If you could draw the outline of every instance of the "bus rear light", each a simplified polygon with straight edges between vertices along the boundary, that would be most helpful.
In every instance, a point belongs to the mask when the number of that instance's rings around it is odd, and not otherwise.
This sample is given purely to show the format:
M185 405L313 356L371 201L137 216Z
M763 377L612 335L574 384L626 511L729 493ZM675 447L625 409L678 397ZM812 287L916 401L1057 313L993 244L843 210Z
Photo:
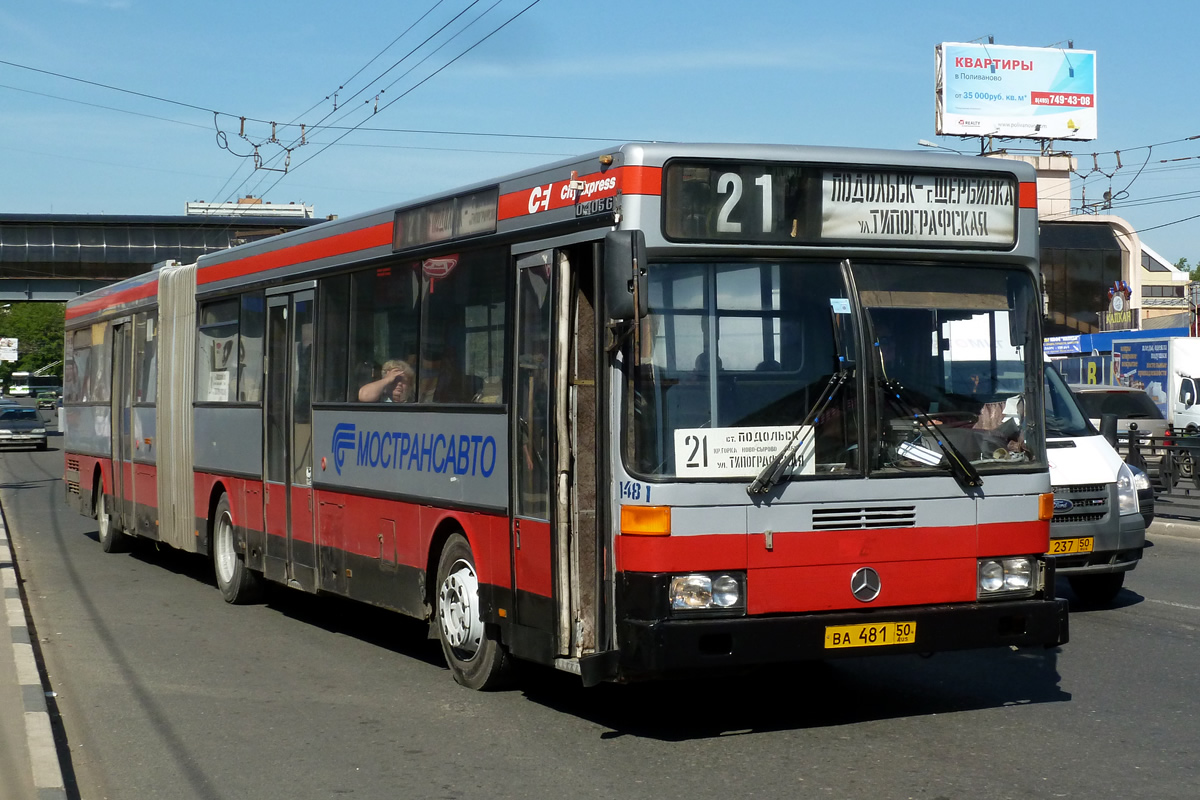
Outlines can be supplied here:
M655 536L671 536L671 508L666 506L640 506L622 505L621 510L621 534L626 535Z
M1038 517L1039 521L1050 520L1054 517L1054 495L1051 491L1050 493L1039 494Z

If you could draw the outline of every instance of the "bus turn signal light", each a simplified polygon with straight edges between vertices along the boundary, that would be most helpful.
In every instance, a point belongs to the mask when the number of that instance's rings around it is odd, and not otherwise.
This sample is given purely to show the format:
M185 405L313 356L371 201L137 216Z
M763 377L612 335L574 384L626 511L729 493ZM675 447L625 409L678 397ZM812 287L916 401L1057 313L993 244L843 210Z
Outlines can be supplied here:
M655 536L669 536L671 532L671 508L666 506L642 506L622 505L621 510L621 534L626 535Z
M1054 494L1052 493L1044 493L1039 495L1039 511L1038 520L1049 520L1053 518L1054 514Z

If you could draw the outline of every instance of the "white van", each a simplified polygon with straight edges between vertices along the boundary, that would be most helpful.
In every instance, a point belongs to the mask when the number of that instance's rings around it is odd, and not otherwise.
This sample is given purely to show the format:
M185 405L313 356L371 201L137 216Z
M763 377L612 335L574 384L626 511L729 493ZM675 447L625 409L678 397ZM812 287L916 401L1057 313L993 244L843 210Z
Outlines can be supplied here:
M1145 542L1145 522L1140 512L1134 474L1104 437L1100 435L1081 410L1056 369L1049 362L1045 366L1046 437L1051 481L1055 497L1049 556L1053 557L1056 573L1067 577L1073 591L1085 604L1109 603L1121 590L1126 572L1135 568L1142 555Z

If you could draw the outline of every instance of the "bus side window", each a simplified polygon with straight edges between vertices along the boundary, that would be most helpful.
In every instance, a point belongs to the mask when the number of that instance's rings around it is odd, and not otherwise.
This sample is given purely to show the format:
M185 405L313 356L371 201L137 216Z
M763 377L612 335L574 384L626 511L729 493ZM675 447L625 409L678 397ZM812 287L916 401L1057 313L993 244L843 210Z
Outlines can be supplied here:
M249 293L242 296L240 314L240 338L238 348L238 399L242 402L259 402L261 398L263 375L265 315L265 304L264 295L257 293Z
M64 369L64 375L66 386L65 402L85 402L89 399L89 366L92 347L92 332L90 328L74 331L71 336L70 358Z
M229 402L236 399L238 336L239 319L237 299L225 299L206 303L200 306L197 316L195 379L195 400L202 402Z
M350 399L357 399L359 387L383 377L382 365L390 360L399 359L414 364L417 352L418 311L420 264L404 264L395 263L354 273L350 278L347 364L350 386ZM338 343L327 339L323 348L331 359L336 359ZM331 283L329 289L331 315L335 308L335 288ZM335 370L332 360L325 364ZM331 319L331 328L339 325Z
M320 339L317 352L316 379L314 391L316 401L343 402L347 400L347 383L352 361L349 357L350 345L350 279L348 274L321 279L319 290L318 330ZM369 373L360 380L358 375L352 376L353 386L357 387L370 380Z
M443 260L454 260L455 266L446 274L436 277L426 275L423 294L424 311L418 380L418 401L425 402L465 403L500 403L503 398L502 380L505 362L505 254L502 250L488 249L460 254Z
M152 313L144 313L137 316L134 335L135 403L154 403L156 399L157 361L156 315Z

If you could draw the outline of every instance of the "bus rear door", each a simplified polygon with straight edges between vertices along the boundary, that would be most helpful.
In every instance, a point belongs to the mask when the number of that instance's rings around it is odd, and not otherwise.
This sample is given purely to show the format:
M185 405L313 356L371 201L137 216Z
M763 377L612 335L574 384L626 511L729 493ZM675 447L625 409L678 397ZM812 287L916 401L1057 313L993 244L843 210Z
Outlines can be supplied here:
M112 323L112 369L111 416L113 497L112 522L116 529L133 533L136 529L135 511L132 418L132 328L131 321L127 319Z
M283 581L308 591L316 591L316 552L315 548L312 480L311 363L314 317L314 291L310 288L294 292L298 287L285 287L267 297L266 362L264 376L265 387L264 520L267 537L265 571L269 578Z

